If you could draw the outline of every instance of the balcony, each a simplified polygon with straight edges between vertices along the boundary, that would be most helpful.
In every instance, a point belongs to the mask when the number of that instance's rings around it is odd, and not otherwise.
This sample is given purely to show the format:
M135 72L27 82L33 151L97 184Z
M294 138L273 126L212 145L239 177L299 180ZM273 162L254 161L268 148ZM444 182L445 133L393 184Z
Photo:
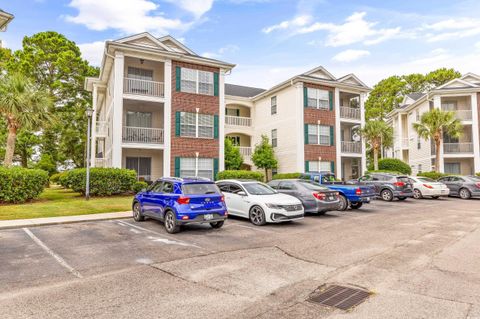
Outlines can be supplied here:
M243 159L248 158L252 155L252 148L250 147L239 147L239 148L241 155L245 158Z
M471 121L472 119L472 111L470 110L456 110L455 113L456 118L460 120L461 121Z
M94 167L107 167L107 162L105 158L95 158Z
M467 143L445 143L443 144L444 154L449 154L468 153L473 153L473 143L469 142Z
M152 144L164 144L164 130L160 128L151 128L139 127L123 126L123 143L131 143Z
M361 154L362 152L362 146L361 142L349 141L342 141L341 144L341 149L342 153L352 153Z
M106 121L97 121L96 124L96 136L99 137L106 137L108 133L108 126Z
M361 113L360 108L356 108L350 107L341 106L340 109L340 117L346 119L360 120L361 118Z
M230 116L226 116L225 119L225 123L228 125L236 126L251 127L251 124L252 122L250 117Z
M164 82L158 82L147 80L138 79L130 78L124 78L124 93L129 94L147 96L164 98Z

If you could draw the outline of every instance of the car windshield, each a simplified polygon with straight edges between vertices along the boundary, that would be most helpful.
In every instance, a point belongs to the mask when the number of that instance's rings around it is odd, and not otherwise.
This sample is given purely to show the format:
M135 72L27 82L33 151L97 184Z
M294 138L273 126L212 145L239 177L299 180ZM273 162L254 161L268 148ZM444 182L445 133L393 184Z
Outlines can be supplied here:
M184 184L182 187L183 193L186 195L192 195L211 194L220 194L220 191L216 184L210 183L193 183L191 184Z
M249 194L254 195L272 195L277 193L276 191L267 185L260 183L245 183L243 185Z
M299 181L299 183L304 187L310 190L315 191L325 191L329 190L328 188L324 187L319 184L315 182L306 180Z
M417 179L421 182L423 182L432 183L436 181L430 178L422 177L417 177Z

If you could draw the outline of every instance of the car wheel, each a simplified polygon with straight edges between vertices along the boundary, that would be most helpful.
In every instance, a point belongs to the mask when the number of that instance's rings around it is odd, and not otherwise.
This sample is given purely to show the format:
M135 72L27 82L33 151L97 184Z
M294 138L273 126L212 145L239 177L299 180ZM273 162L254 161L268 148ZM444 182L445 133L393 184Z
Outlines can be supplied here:
M178 233L180 230L180 226L176 224L176 218L175 214L171 211L167 211L164 218L164 223L166 231L171 234Z
M414 194L413 194L415 199L419 199L423 198L423 196L420 190L418 189L414 189Z
M133 207L133 217L136 222L140 222L145 220L145 217L143 216L141 211L142 211L140 203L136 202Z
M220 228L224 225L224 221L217 221L219 222L214 222L210 223L210 226L215 229L219 229Z
M343 211L347 210L348 206L348 200L345 196L341 195L339 197L339 205L338 209L339 211Z
M388 190L389 189L386 189L382 190L380 194L382 199L382 200L387 201L392 201L393 199L393 195L392 191Z
M262 226L266 224L266 220L264 211L263 210L260 206L253 206L250 210L249 214L250 220L253 224L258 226Z
M406 200L406 197L398 197L398 200L401 201Z
M440 197L438 196L432 196L433 199L438 199Z
M358 209L362 207L363 203L362 202L356 202L358 203L353 203L349 206L353 209Z
M470 191L468 189L464 188L462 188L461 190L460 188L459 194L461 199L470 199L471 195Z

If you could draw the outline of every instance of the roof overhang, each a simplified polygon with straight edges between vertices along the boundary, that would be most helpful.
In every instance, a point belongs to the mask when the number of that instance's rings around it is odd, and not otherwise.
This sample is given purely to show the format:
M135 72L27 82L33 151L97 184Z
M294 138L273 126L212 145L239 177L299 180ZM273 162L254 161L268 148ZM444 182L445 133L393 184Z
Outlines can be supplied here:
M0 31L5 31L8 24L14 19L14 15L11 14L4 11L0 10Z

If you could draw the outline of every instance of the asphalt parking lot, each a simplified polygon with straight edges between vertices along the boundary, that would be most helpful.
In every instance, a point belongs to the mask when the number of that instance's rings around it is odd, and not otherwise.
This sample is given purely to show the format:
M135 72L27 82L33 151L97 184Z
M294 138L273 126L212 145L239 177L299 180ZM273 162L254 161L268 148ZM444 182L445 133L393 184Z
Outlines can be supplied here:
M207 226L193 226L176 235L167 234L162 225L152 219L139 224L130 219L25 228L0 231L0 311L3 318L290 318L480 318L480 200L438 199L411 200L389 203L377 201L356 211L332 212L324 216L308 216L300 222L256 227L245 220L230 217L222 229L215 230ZM331 283L360 287L374 293L368 300L348 312L318 305L307 300L318 287Z

